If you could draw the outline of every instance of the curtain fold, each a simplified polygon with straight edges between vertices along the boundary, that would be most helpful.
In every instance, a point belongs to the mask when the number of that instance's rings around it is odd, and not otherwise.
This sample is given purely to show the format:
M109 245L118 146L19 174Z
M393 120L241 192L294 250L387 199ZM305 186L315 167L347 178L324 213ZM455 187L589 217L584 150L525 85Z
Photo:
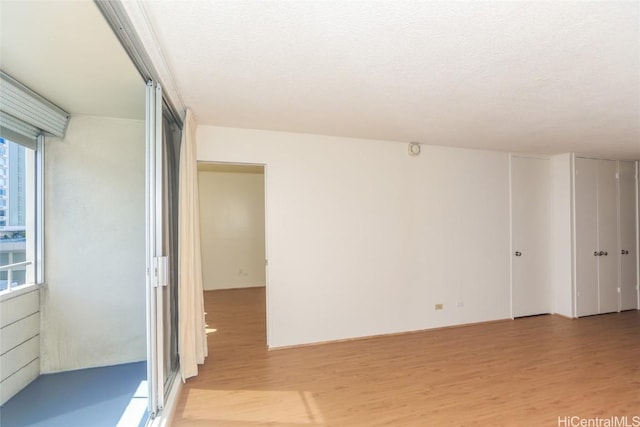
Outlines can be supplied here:
M195 138L196 130L196 123L190 110L186 111L180 151L179 186L179 349L182 382L198 374L198 364L202 364L208 353L205 321L201 258L197 165L196 142Z

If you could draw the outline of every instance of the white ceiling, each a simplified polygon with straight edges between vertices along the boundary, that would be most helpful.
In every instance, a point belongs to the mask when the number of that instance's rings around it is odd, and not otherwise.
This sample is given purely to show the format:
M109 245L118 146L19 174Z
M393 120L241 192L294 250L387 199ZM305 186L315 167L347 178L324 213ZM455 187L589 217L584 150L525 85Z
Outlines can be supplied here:
M576 152L624 158L640 158L640 3L636 1L565 2L561 1L433 1L257 0L157 1L143 3L186 104L192 108L199 124L254 128L403 141L418 141L431 144L542 153Z
M1 69L70 113L133 119L144 119L145 109L145 83L96 6L92 1L16 1L0 0L0 65Z
M199 124L206 124L404 141L418 141L431 144L540 153L576 152L622 158L640 158L640 1L566 2L520 1L516 2L285 0L201 1L145 1L145 7L185 103L193 109ZM0 67L71 113L141 119L144 115L144 83L92 1L0 1Z

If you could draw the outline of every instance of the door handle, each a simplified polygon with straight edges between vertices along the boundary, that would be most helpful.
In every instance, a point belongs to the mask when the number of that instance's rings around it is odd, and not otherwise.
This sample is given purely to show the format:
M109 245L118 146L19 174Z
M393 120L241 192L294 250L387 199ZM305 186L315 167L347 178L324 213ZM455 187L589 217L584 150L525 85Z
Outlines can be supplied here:
M607 256L608 254L609 253L605 251L601 251L597 254L600 256Z
M629 251L624 249L621 251L622 256L623 255L629 254Z
M516 251L515 254L515 256L519 257L523 254L519 251Z
M599 256L602 254L600 254L596 251L594 251L593 254L595 256Z

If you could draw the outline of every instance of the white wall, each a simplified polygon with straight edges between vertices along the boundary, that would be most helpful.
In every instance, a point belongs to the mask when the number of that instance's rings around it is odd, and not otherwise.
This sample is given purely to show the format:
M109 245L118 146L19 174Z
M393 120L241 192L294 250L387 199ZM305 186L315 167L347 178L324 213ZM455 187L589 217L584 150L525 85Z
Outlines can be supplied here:
M45 285L41 290L42 308L41 369L43 373L144 360L146 356L145 289L144 123L139 121L79 116L73 116L64 141L52 139L46 142L45 173L45 255Z
M553 276L552 281L554 306L552 312L573 318L573 258L572 254L573 242L572 201L572 175L571 154L563 154L552 157L552 214Z
M39 289L35 286L28 286L20 290L2 295L0 302L0 404L2 405L38 376L40 372L40 336Z
M198 175L199 183L199 190L203 278L205 290L239 288L265 285L265 232L264 197L264 173L256 173L200 171Z
M266 164L268 284L268 344L274 347L509 318L509 182L507 153L424 146L420 157L409 157L404 143L276 132L200 126L197 134L199 160ZM444 310L434 311L435 303L444 303ZM455 307L460 300L464 307Z

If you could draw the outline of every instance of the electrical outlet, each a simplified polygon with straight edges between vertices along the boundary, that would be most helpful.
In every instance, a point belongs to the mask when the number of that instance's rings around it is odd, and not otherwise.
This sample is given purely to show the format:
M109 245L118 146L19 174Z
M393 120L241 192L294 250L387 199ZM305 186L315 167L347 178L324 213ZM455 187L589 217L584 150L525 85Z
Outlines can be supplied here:
M435 304L435 310L442 310L443 308L443 304Z

